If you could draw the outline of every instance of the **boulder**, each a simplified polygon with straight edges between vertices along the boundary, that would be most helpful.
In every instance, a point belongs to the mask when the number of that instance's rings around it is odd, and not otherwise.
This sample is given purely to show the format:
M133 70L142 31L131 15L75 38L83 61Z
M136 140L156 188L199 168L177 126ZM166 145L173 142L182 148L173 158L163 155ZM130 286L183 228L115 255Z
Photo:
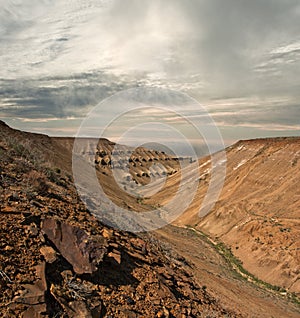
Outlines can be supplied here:
M42 231L47 237L56 247L61 254L73 267L74 272L78 274L91 274L97 270L97 266L102 260L107 251L106 247L107 243L103 236L95 237L90 236L82 229L54 219L44 219L42 226Z

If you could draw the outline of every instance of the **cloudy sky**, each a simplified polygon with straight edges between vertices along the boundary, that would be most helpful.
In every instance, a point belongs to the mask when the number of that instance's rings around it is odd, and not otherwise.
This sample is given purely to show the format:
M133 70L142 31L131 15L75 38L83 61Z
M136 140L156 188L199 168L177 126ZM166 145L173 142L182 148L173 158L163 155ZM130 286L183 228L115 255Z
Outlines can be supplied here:
M300 4L299 0L115 0L0 0L0 117L13 127L55 135L75 135L80 123L95 106L104 99L124 90L137 87L155 87L166 88L187 94L196 100L207 109L218 126L227 144L239 139L269 136L300 135ZM183 105L182 112L185 116L197 116L197 105L193 108ZM160 114L152 115L151 120Z

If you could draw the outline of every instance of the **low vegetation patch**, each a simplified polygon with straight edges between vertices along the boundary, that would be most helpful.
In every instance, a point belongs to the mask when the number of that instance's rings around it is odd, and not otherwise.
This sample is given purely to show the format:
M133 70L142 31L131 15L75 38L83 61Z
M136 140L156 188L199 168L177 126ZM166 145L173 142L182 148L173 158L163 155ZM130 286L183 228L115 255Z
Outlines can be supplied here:
M284 296L295 304L300 305L300 300L295 293L288 292L287 290L279 286L273 285L262 280L257 277L246 270L243 266L243 262L232 254L231 248L226 246L223 242L214 242L209 236L202 232L193 228L192 226L186 226L186 228L193 232L193 235L198 235L205 239L205 241L215 248L220 255L222 255L228 264L240 278L251 282L260 287L277 293L282 296Z

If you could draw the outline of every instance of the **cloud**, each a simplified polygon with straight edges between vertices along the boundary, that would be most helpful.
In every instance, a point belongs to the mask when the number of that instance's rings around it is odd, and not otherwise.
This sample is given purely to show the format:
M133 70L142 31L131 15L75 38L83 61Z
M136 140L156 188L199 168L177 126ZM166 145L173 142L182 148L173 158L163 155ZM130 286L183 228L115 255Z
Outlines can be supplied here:
M257 86L254 80L259 80L254 71L255 67L261 63L267 53L298 37L299 19L298 1L291 0L285 1L275 0L269 1L211 0L192 0L188 1L170 0L117 0L104 2L93 0L86 6L84 1L75 1L71 6L67 1L61 0L51 4L46 1L39 3L26 1L22 4L12 5L10 1L3 1L11 5L4 5L1 12L7 18L0 23L6 31L3 41L4 54L1 64L7 64L3 74L13 71L17 74L26 75L78 72L94 69L104 69L117 74L138 74L145 80L167 84L177 79L177 85L189 82L192 75L201 84L205 83L204 89L214 92L220 91L237 90L237 84L243 82L243 87L238 88L243 91Z
M116 82L114 77L101 72L76 74L76 76L59 76L37 79L0 80L0 110L3 117L43 118L54 118L81 117L85 116L90 109L95 106L105 98L121 90L125 89L131 84L127 82L122 82L119 78Z
M125 89L144 85L169 88L190 94L200 102L206 104L219 122L235 125L247 123L252 125L270 123L285 125L295 125L298 114L296 101L299 97L300 25L300 6L298 0L252 0L188 0L104 0L77 1L55 0L30 0L18 1L0 0L0 39L1 43L0 60L1 73L0 86L0 106L1 116L29 119L50 118L66 119L71 117L82 118L94 106L103 99ZM184 107L188 116L197 116L197 108Z
M271 126L285 127L285 129L298 130L300 134L299 115L300 117L300 109L298 105L288 105L280 107L248 108L249 109L242 110L235 112L220 112L212 113L212 116L216 122L220 124L225 125L236 126L234 127L245 125L255 127L259 127L263 128L266 126L270 127Z

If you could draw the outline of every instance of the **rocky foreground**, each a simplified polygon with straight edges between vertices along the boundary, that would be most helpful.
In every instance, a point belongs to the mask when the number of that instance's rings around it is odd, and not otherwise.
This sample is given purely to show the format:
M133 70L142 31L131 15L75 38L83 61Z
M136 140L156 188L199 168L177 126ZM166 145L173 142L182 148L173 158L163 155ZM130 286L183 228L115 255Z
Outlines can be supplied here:
M178 255L166 244L162 244L149 234L138 236L114 230L102 224L88 212L77 196L71 177L64 169L64 162L54 154L55 145L48 137L16 132L1 122L0 139L0 249L0 317L22 317L26 318L41 317L168 317L238 317L235 313L223 309L216 299L212 297L205 285L198 285L193 278L187 261Z

